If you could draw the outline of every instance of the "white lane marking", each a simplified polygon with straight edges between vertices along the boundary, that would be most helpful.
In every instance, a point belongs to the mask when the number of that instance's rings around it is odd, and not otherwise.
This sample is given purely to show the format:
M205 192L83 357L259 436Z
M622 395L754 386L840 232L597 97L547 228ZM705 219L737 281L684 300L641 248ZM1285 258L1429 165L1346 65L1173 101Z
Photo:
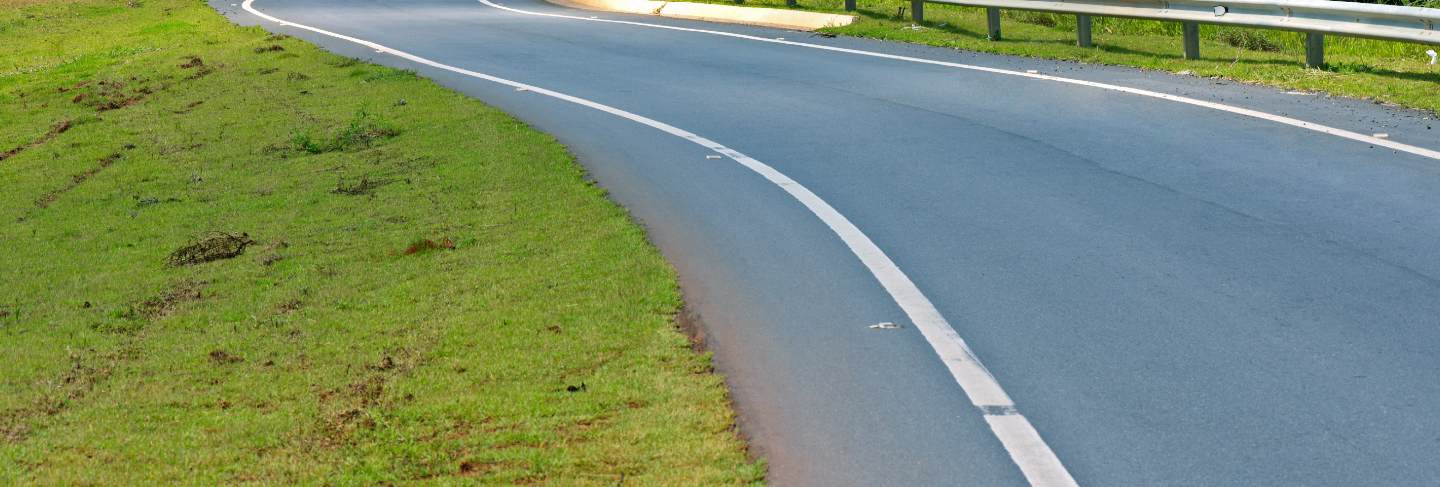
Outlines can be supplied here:
M730 158L776 185L802 204L827 225L861 261L907 315L940 357L966 395L985 417L992 430L1031 485L1039 487L1070 487L1078 484L1025 417L1016 410L1014 403L965 342L932 303L883 251L851 222L809 189L768 165L709 139L662 122L593 101L531 85L444 64L365 40L297 23L284 21L256 10L252 0L245 0L242 8L259 18L355 43L417 63L554 98L614 115L690 141L709 150Z
M1251 109L1147 90L1084 80L1041 74L1032 70L1025 72L882 53L877 52L761 37L729 32L618 20L585 18L574 16L528 11L499 5L489 0L477 0L483 4L498 9L528 15L620 24L706 34L872 57L948 67L1085 86L1192 105L1269 121L1369 144L1440 161L1440 151L1419 147L1329 126Z

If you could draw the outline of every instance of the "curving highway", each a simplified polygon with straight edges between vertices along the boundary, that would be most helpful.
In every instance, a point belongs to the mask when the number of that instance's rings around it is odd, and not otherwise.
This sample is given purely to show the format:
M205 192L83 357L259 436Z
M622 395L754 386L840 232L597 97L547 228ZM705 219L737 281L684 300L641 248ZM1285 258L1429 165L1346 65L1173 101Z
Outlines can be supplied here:
M301 37L338 53L410 69L511 113L564 141L612 196L631 211L678 270L687 298L739 408L742 427L780 485L1440 485L1440 167L1440 125L1430 115L1355 101L1136 70L998 56L770 29L568 9L535 0L253 0L242 5L211 0L231 20Z

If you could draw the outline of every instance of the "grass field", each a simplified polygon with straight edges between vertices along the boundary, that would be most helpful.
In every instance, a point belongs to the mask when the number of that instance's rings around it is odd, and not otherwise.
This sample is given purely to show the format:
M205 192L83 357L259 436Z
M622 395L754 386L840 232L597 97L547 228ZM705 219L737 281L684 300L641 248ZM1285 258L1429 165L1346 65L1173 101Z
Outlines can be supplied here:
M1374 100L1440 113L1440 66L1430 65L1426 50L1440 47L1331 36L1326 38L1326 69L1305 69L1303 33L1201 25L1201 57L1198 61L1183 59L1180 23L1096 17L1093 21L1094 49L1075 46L1075 16L1007 10L1002 12L1002 41L988 41L984 9L930 3L925 5L925 22L917 25L910 20L909 0L858 0L857 19L852 25L822 30L836 34L917 43L965 50L1075 61L1094 64L1120 65L1175 72L1187 71L1197 76L1219 77L1295 90L1313 91ZM799 0L799 9L843 13L843 0ZM785 8L785 0L745 0L743 5ZM1440 6L1437 0L1403 0L1417 5ZM710 3L733 4L733 0L694 0Z
M455 483L650 484L748 484L762 479L763 463L749 459L735 430L722 381L672 323L681 301L673 275L639 228L593 185L560 144L503 114L406 72L329 55L297 40L233 26L197 0L0 0L0 347L0 485L313 484Z

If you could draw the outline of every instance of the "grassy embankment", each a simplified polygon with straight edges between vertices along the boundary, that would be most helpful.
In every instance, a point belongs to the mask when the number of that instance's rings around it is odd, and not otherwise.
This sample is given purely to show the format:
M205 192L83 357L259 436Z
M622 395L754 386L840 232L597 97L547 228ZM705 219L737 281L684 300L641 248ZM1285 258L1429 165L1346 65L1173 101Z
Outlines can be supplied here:
M723 384L671 322L680 301L673 273L622 210L604 198L559 144L503 114L403 71L341 59L297 40L231 25L197 0L0 1L0 322L0 484L362 484L482 480L492 482L727 484L756 482L763 473L734 434Z
M1426 50L1440 47L1331 36L1326 38L1326 69L1304 68L1303 33L1201 25L1201 60L1184 60L1179 23L1094 17L1093 25L1094 49L1075 46L1075 16L1009 10L1002 13L1002 42L988 41L984 9L931 3L925 5L925 21L917 26L909 17L909 0L858 0L857 21L851 25L821 31L836 34L915 43L966 50L1144 68L1175 72L1188 71L1197 76L1219 77L1295 90L1313 91L1369 99L1440 113L1440 66L1430 65ZM843 13L843 0L799 0L798 9ZM785 8L785 0L745 0L743 5ZM1440 7L1440 0L1413 2L1418 6ZM734 4L733 0L691 0L709 3Z

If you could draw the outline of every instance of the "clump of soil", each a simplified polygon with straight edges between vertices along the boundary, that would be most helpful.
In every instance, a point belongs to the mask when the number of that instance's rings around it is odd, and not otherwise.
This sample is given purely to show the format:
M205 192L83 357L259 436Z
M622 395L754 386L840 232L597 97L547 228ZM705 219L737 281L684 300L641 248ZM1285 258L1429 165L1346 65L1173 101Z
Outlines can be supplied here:
M419 254L441 249L455 249L455 243L447 237L438 242L428 239L421 239L414 242L404 250L404 254L407 255Z
M332 190L333 193L354 196L358 196L371 194L374 190L394 182L390 180L371 179L366 176L362 176L359 180L352 184L348 184L344 179L339 180L336 188Z
M186 282L177 284L159 296L152 297L132 307L122 315L130 319L143 318L149 320L154 320L168 315L184 302L197 301L203 298L202 282Z
M277 44L271 44L273 45L258 47L254 49L254 53L259 53L274 52L283 51L286 49L284 47Z
M137 195L133 196L136 203L135 206L136 209L142 209L151 206L169 203L177 203L183 201L173 197L162 198L156 197L148 197L142 198Z
M37 146L46 142L67 131L74 126L70 120L64 120L55 124L44 134L29 143L21 145L4 152L0 152L0 161L10 158L31 147Z
M245 232L239 235L217 232L206 236L198 241L179 248L170 254L167 258L167 263L174 267L199 264L212 261L232 258L243 254L246 247L255 243Z
M278 240L264 246L262 255L258 258L257 262L264 266L270 266L286 258L281 252L281 250L288 248L289 244L283 240Z
M277 310L281 313L288 313L296 311L303 307L303 302L297 299L293 299L277 305Z
M213 363L221 365L239 363L244 361L243 358L229 353L223 350L217 350L210 351L208 355L210 359Z
M120 109L140 102L154 92L148 87L142 86L138 88L127 90L127 83L110 80L102 80L92 85L76 85L82 87L86 87L87 91L79 93L72 99L72 103L88 105L99 112ZM143 84L146 80L138 80L138 83Z
M174 111L171 113L178 114L184 114L188 113L205 102L202 100L198 100L187 104L184 108L180 110Z
M192 80L208 75L213 72L215 69L207 65L204 62L199 56L188 56L186 62L179 65L180 68L185 69L193 69L196 71L191 75L185 79Z
M373 370L388 371L393 369L398 365L390 355L385 355L378 364L370 366Z
M494 469L491 464L473 460L467 460L461 462L459 466L459 474L462 476L476 476L485 474Z

